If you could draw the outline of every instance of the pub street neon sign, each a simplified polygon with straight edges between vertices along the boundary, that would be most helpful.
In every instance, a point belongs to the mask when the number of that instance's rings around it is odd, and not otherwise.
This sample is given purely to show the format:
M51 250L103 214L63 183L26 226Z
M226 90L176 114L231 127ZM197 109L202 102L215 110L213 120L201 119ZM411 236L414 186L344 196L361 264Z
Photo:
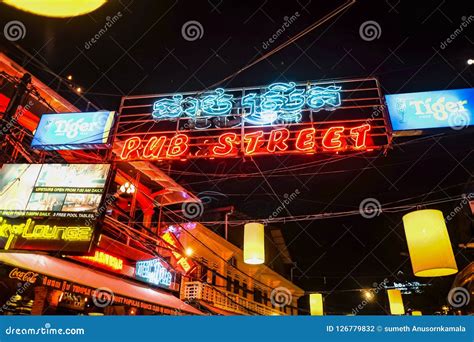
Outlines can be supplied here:
M288 154L342 153L347 152L370 151L384 145L387 140L387 131L384 117L375 118L371 115L374 107L382 105L377 80L371 79L342 80L338 83L275 83L263 88L216 89L208 92L178 94L153 98L148 97L124 99L116 135L115 154L119 160L183 160L195 158L215 158ZM142 107L147 100L154 110L147 113L137 114L138 107ZM134 119L139 116L141 124L134 128Z
M367 140L371 128L370 124L366 123L349 129L344 126L333 126L323 130L317 130L313 127L303 129L293 132L286 128L273 129L269 133L262 130L258 130L246 133L242 137L234 132L229 132L219 135L216 141L210 144L210 151L206 156L211 157L225 157L238 156L240 152L247 156L266 154L295 153L337 152L363 150L367 150ZM141 159L146 160L177 159L190 157L191 137L185 134L179 133L170 138L164 135L151 137L147 142L136 136L126 140L119 156L123 160Z
M253 92L247 94L240 99L240 107L243 111L241 116L245 122L255 125L264 125L271 124L277 121L290 122L299 122L301 118L301 111L306 108L315 111L326 109L335 109L341 105L341 87L332 85L327 87L315 86L310 86L306 88L297 88L294 82L287 83L275 83L268 86L268 90L262 94ZM190 96L185 98L182 94L177 94L170 98L165 98L154 102L152 115L155 120L172 119L182 117L188 117L195 120L201 117L223 117L230 116L235 102L234 95L226 94L224 89L219 88L198 98Z

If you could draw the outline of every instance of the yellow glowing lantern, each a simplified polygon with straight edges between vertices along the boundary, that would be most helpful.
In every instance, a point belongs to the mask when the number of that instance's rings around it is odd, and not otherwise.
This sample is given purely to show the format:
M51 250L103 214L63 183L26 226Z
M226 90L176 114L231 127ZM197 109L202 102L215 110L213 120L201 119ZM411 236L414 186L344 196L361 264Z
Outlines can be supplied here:
M263 264L265 260L264 237L264 225L259 223L246 223L244 230L244 262L247 264Z
M322 294L318 293L314 293L310 294L310 314L313 316L321 316L324 314Z
M405 311L402 296L400 290L394 289L389 289L387 290L389 301L391 315L404 315Z
M38 15L49 17L64 18L77 16L89 13L101 7L108 0L5 0L2 2L18 9Z
M420 210L406 214L403 218L404 227L412 266L415 276L424 277L431 277L451 275L458 271L452 248L447 229L442 212L438 210Z
M422 316L422 312L420 311L414 310L416 311L412 311L412 316Z

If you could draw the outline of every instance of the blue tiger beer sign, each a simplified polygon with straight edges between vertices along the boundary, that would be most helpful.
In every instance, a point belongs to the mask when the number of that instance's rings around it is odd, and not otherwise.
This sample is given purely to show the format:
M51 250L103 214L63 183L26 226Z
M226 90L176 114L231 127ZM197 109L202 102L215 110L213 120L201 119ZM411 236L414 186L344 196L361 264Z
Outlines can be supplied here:
M393 130L398 131L421 130L440 128L450 128L458 130L470 126L474 125L474 88L458 89L398 94L390 95L386 95L386 102Z
M70 150L87 149L106 148L110 147L109 140L115 117L115 112L111 111L101 111L97 112L71 113L47 114L43 114L34 135L31 145L32 148L46 150Z

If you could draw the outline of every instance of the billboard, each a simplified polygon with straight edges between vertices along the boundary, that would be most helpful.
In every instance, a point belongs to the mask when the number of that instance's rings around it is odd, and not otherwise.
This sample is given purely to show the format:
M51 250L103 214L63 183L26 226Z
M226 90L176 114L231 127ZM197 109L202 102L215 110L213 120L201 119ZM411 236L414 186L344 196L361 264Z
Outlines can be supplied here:
M233 157L296 154L345 153L369 151L388 145L387 123L382 109L384 100L380 95L378 82L372 78L316 82L278 82L265 86L228 89L220 88L198 92L124 97L118 114L114 146L115 158L121 161L140 160L184 160L198 158L229 158Z
M31 145L32 148L47 150L65 150L106 148L110 147L109 138L115 116L115 112L103 111L98 112L74 113L48 114L43 114L34 135Z
M88 251L95 236L95 225L105 189L109 173L110 165L106 164L5 164L0 171L0 249L9 250L36 250L74 252L81 252Z
M447 128L460 129L474 124L474 88L466 89L444 90L439 91L421 92L390 95L385 96L393 131L416 130L439 128Z

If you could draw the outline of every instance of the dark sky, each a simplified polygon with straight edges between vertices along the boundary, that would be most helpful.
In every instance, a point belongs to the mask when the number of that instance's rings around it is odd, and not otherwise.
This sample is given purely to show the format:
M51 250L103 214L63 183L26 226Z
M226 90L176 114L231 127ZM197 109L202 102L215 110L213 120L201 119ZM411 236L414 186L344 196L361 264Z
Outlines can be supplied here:
M26 37L15 42L62 77L72 74L75 83L83 88L86 97L99 107L116 110L123 95L201 90L223 79L303 30L344 2L307 0L295 1L135 1L124 0L110 2L94 13L73 19L50 19L29 15L0 5L2 23L20 19L26 29ZM263 85L278 81L299 81L367 76L378 76L385 94L418 91L473 87L473 66L469 67L465 61L473 57L474 19L449 43L445 42L473 12L466 1L391 1L359 1L346 11L271 57L222 85L226 87ZM314 157L320 163L280 176L245 178L229 181L207 175L232 169L232 173L258 172L253 162L231 161L221 164L205 161L186 169L206 176L181 176L182 166L175 168L170 175L196 192L211 190L226 194L220 205L232 204L249 217L268 217L285 194L299 189L302 193L288 208L292 215L354 210L364 198L375 198L384 204L413 198L401 204L421 202L462 194L472 176L474 164L472 131L465 130L393 147L385 156L376 152L327 164L324 157ZM384 213L373 219L354 216L336 219L289 223L281 225L292 256L297 263L296 282L308 291L324 290L330 293L326 298L328 310L335 312L349 312L361 299L358 293L337 291L371 286L386 279L413 280L401 219L402 213ZM407 296L408 306L433 311L446 303L446 295L454 277L420 280L432 284L423 296ZM5 52L55 89L59 83L4 38L1 42ZM267 176L272 170L309 162L307 158L291 157L282 159L262 158L255 162ZM467 242L465 234L468 219L464 215L449 227L453 244ZM182 33L183 24L196 20L202 28L202 37L193 41L186 40ZM363 40L358 29L367 21L375 21L380 28L378 39ZM364 308L364 313L381 312L386 306L385 296ZM455 248L459 269L473 259L473 255ZM64 96L84 110L85 104L63 85L59 89ZM267 42L292 15L290 27L272 43ZM114 23L103 35L98 32L115 16ZM456 203L435 207L449 212ZM90 40L97 34L101 35L94 44Z

